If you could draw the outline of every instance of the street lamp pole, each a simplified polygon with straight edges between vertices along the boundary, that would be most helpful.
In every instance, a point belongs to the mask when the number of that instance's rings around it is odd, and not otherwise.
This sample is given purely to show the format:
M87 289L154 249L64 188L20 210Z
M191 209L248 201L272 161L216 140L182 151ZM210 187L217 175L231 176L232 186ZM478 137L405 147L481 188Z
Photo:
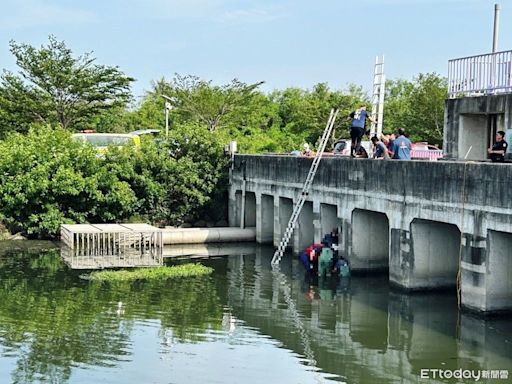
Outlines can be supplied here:
M172 106L171 102L173 101L172 98L169 97L165 95L159 95L165 99L165 130L166 138L168 138L169 132L169 113L172 108Z

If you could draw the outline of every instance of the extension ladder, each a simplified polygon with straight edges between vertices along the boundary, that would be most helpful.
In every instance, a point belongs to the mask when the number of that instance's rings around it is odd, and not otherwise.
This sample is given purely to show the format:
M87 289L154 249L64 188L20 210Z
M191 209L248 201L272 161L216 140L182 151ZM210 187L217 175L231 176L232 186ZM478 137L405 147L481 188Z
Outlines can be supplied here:
M374 73L373 89L372 102L372 109L371 116L376 123L371 123L370 133L370 137L376 136L381 139L382 134L383 112L384 107L385 85L384 62L384 55L381 59L378 55L376 58Z
M324 151L332 132L337 115L339 111L338 109L331 109L330 115L325 129L321 138L320 146L312 163L308 174L303 186L300 196L295 205L283 236L276 251L275 252L271 261L272 265L278 265L284 253L290 239L299 217L299 215L308 196L308 193L316 173Z

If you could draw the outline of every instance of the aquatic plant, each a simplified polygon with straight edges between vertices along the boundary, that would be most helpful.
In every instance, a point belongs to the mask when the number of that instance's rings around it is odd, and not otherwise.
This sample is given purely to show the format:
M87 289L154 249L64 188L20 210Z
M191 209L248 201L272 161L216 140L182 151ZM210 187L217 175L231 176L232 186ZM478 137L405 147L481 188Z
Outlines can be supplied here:
M184 265L179 265L167 267L139 268L128 270L107 270L92 272L87 278L94 281L104 281L108 282L144 280L160 280L201 276L211 274L214 269L198 264L182 264Z

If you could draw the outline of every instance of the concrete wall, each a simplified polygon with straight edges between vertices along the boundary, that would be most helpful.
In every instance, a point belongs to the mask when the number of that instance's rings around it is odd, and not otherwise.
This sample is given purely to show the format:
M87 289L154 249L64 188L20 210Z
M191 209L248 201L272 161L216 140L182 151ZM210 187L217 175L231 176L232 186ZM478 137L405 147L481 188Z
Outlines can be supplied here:
M245 218L244 227L255 227L256 225L256 196L254 192L246 192L245 197Z
M278 212L278 225L275 232L274 237L274 246L278 246L285 231L288 223L292 214L293 208L293 203L292 199L281 197L279 197ZM293 240L294 236L292 236L288 246L290 247L294 244Z
M320 206L320 228L321 228L320 232L319 237L323 238L324 235L330 233L334 229L338 229L339 232L341 228L341 223L337 215L337 206L332 204L325 204L321 203Z
M488 122L488 117L485 115L468 115L460 115L459 120L459 130L458 134L459 140L458 150L459 158L470 160L485 160L487 157L487 150L489 141Z
M297 227L295 231L295 240L294 249L303 249L305 248L314 242L314 233L313 210L313 206L312 202L306 201L300 213Z
M388 268L389 256L389 223L385 214L376 212L359 209L355 209L352 213L352 236L351 240L352 246L350 255L347 255L349 261L354 268L369 270Z
M487 307L499 310L512 309L512 234L491 230L488 237L489 243L489 249L488 268L486 276L486 291L491 294L487 296Z
M259 226L257 233L258 233L257 241L260 243L267 244L265 243L273 244L274 236L274 196L263 194L262 193L261 198L259 205L257 201L257 214L260 215L255 224Z
M490 139L492 142L489 132L490 119L493 119L492 115L496 115L496 130L508 131L507 138L512 138L512 94L505 94L503 95L498 95L449 99L445 103L445 115L443 145L445 156L452 159L463 159L472 144L473 148L468 159L477 160L483 160L487 159L487 155L484 150L489 147Z
M409 271L407 271L408 279L408 288L413 289L432 288L455 287L459 265L459 261L461 234L456 225L424 220L414 219L411 224L411 234L412 252L414 255L414 263Z
M324 158L321 163L290 245L297 254L308 242L317 241L337 223L340 228L340 252L350 260L354 269L374 269L389 266L389 278L394 284L407 289L427 289L453 285L458 265L461 243L462 296L464 305L477 310L497 310L508 305L509 289L495 286L488 278L494 265L503 266L505 261L502 244L509 238L489 233L512 233L512 167L506 164L409 161L375 161L366 159ZM267 217L273 212L273 242L276 247L281 238L310 167L312 159L283 156L250 156L236 155L230 190L230 225L236 225L237 221L235 216L243 194L254 193L256 204L256 228L258 241L269 241L272 220ZM498 300L494 292L504 292L505 298Z

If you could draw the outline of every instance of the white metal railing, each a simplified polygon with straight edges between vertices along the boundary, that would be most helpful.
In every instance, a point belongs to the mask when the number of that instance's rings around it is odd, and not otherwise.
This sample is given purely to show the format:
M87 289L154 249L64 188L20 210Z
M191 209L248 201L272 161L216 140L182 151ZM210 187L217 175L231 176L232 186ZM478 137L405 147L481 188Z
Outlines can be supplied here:
M449 60L448 69L448 90L449 98L455 98L461 96L471 96L490 95L500 93L512 93L512 50L506 51Z

